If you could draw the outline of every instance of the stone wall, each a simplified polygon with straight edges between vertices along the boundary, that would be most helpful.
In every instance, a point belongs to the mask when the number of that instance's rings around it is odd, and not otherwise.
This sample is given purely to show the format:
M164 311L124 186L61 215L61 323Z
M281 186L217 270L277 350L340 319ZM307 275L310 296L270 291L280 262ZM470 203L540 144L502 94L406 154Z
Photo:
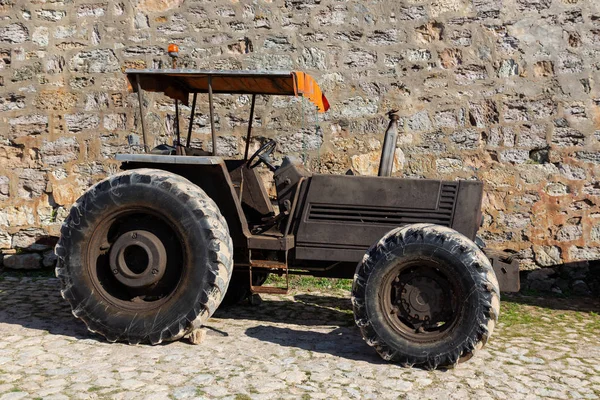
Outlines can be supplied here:
M421 178L482 179L486 186L483 236L490 246L517 252L525 269L600 258L600 14L599 2L582 0L470 0L338 1L331 0L243 1L145 0L135 1L9 0L0 3L0 246L5 252L4 266L51 265L50 242L43 237L56 235L71 203L90 185L119 168L111 158L117 152L140 152L137 98L127 91L124 68L160 68L170 65L164 50L170 41L180 45L180 65L188 68L219 69L303 69L317 77L333 106L327 114L316 116L310 105L294 98L258 98L255 124L257 141L277 136L281 152L304 155L311 169L327 173L343 173L349 168L366 175L376 169L388 109L399 109L403 130L398 145L396 175ZM250 102L248 96L218 96L216 116L221 153L240 155ZM155 93L146 96L148 125L154 143L172 140L174 108L172 102ZM193 128L198 145L207 141L209 131L206 101L203 97Z

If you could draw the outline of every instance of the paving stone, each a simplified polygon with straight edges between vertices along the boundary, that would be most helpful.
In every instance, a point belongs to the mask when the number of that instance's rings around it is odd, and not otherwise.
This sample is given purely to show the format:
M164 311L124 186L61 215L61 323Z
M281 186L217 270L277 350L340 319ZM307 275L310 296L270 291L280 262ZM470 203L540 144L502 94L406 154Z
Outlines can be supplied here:
M303 295L275 296L266 294L260 306L243 305L219 310L208 323L210 333L200 346L192 346L182 341L155 346L108 343L98 336L87 331L84 325L73 317L68 306L60 296L57 279L24 279L7 276L0 285L0 321L0 399L42 398L59 399L92 399L96 398L137 399L238 398L245 396L258 399L285 398L351 398L380 399L461 398L525 399L546 398L597 398L600 390L600 342L590 339L585 320L576 313L548 313L543 326L530 325L504 326L502 320L489 343L470 360L448 371L429 371L401 367L383 362L363 341L354 325L348 293L310 293L310 301ZM590 298L590 309L597 309L600 303ZM568 307L569 298L560 301Z

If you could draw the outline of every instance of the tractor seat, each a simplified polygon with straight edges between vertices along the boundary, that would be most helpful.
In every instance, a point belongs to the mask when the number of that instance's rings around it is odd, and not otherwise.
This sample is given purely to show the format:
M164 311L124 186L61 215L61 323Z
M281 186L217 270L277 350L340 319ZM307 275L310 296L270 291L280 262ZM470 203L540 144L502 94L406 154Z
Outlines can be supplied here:
M177 155L177 149L175 146L171 146L166 144L160 144L152 149L150 152L151 154L166 155ZM184 147L185 146L179 146L180 151L181 155L192 156L211 156L212 154L211 152L205 151L201 149Z

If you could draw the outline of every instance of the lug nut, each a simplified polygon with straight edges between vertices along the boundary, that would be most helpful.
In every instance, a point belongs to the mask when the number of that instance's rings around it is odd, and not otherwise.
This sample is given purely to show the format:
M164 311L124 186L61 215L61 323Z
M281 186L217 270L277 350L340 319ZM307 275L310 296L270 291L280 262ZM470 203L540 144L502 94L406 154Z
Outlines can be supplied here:
M115 268L112 272L114 273L112 274L116 274L114 275L118 274L118 270L116 269Z
M152 269L151 273L154 275L157 275L158 274L158 270L156 269Z
M135 232L133 232L131 236L133 238L131 239L136 239L137 237L137 233Z

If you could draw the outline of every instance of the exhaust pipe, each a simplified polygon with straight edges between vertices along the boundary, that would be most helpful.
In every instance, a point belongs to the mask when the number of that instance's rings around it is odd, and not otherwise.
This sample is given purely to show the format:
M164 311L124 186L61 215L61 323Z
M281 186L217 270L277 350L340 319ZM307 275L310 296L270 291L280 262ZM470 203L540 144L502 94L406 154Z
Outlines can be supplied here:
M396 114L398 110L393 110L387 113L390 120L388 127L385 134L379 168L378 176L391 176L395 155L398 132L397 122L400 117Z

